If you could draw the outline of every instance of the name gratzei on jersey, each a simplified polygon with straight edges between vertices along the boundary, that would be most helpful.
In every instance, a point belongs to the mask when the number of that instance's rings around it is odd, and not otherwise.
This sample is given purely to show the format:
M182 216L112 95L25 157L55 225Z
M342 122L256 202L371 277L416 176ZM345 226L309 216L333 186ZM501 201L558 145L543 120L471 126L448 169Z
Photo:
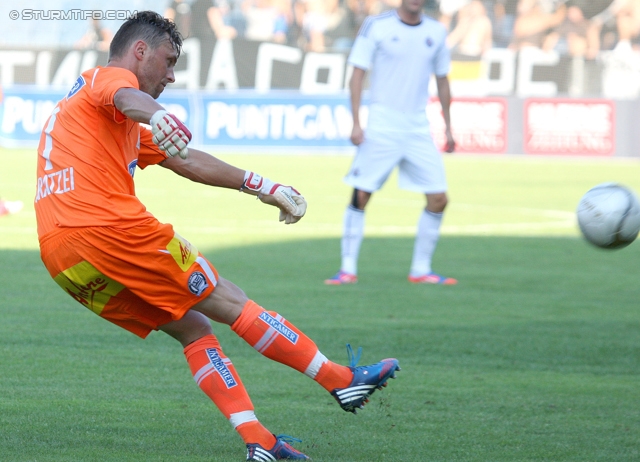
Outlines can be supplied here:
M75 190L74 171L73 167L69 167L58 171L47 174L37 179L37 194L34 202L36 202L52 194L62 194Z

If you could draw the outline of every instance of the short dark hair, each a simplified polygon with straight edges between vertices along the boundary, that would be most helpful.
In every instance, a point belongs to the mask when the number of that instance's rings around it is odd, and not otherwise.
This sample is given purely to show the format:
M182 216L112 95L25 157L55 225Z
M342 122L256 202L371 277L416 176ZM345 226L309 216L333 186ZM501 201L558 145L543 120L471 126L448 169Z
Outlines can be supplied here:
M183 39L174 22L153 11L143 11L137 12L126 20L119 29L115 35L110 45L109 56L109 60L122 57L131 44L138 40L142 40L154 49L161 45L168 38L179 56L181 51Z

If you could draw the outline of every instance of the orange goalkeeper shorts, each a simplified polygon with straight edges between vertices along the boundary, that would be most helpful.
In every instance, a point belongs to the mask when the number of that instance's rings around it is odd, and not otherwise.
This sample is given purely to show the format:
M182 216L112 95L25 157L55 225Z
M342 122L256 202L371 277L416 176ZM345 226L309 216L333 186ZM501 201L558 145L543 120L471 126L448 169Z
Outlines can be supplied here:
M194 246L176 233L171 225L159 223L156 219L149 219L128 230L111 227L67 228L44 237L40 244L42 260L53 279L63 290L80 303L105 319L143 338L163 324L182 318L190 308L207 297L214 289L218 281L217 271Z

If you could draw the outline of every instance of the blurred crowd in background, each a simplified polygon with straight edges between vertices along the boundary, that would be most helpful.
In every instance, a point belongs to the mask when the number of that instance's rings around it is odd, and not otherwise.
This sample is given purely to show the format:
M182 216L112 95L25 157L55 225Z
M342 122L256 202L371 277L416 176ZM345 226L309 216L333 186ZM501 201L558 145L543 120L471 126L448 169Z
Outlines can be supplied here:
M214 36L218 38L242 38L250 40L270 41L300 47L308 51L345 50L350 48L360 26L367 15L377 14L397 6L399 2L393 0L172 0L165 11L165 16L173 18L185 36Z
M493 47L517 50L529 46L594 60L600 50L614 50L624 53L640 47L640 0L426 0L425 13L444 24L449 31L448 42L454 54L478 57ZM308 51L344 51L350 48L365 17L397 7L401 0L170 0L163 14L173 19L185 37L216 38L243 38L249 40L269 41L299 47ZM113 32L95 23L88 34L75 44L79 47L106 47Z
M478 57L491 48L509 48L515 50L530 46L593 60L601 50L614 50L626 53L640 47L640 0L426 0L425 13L444 24L449 32L449 44L455 54ZM109 8L131 10L154 9L173 19L185 37L242 39L274 42L299 47L307 51L344 51L350 48L365 17L397 7L401 0L170 0L162 7L154 0L111 0ZM2 21L7 32L0 45L49 46L55 44L83 49L107 50L111 38L121 22L92 20L89 24L73 24L69 21L46 21L46 28L34 21L10 21L5 17ZM52 0L47 8L105 10L104 4L75 0Z

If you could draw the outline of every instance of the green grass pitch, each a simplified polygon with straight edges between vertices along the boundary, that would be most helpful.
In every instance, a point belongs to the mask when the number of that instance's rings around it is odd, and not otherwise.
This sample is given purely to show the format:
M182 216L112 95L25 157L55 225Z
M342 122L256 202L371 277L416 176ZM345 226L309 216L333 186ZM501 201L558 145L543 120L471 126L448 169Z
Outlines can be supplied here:
M578 234L574 212L581 195L594 184L615 180L640 191L640 161L626 160L461 156L446 156L450 202L433 268L461 280L453 287L413 286L406 281L416 223L424 198L397 189L394 176L373 199L367 211L367 236L362 247L358 285L328 288L321 282L338 269L342 215L351 191L341 180L350 163L350 156L313 154L294 156L224 154L222 159L299 188L310 202L307 217L290 227L277 222L277 212L248 196L191 183L155 166L136 173L137 193L160 220L170 222L215 264L221 275L237 283L257 302L284 315L313 338L327 357L346 364L345 343L363 347L362 365L390 356L399 358L403 371L356 416L342 412L331 396L303 375L265 359L222 325L213 326L253 398L257 415L270 430L303 439L296 446L317 461L640 461L640 242L615 252L591 248ZM193 381L178 343L158 332L144 341L96 317L66 296L50 278L39 259L32 202L35 194L35 151L0 149L0 197L25 201L21 214L0 217L0 461L244 461L245 451L241 440Z

